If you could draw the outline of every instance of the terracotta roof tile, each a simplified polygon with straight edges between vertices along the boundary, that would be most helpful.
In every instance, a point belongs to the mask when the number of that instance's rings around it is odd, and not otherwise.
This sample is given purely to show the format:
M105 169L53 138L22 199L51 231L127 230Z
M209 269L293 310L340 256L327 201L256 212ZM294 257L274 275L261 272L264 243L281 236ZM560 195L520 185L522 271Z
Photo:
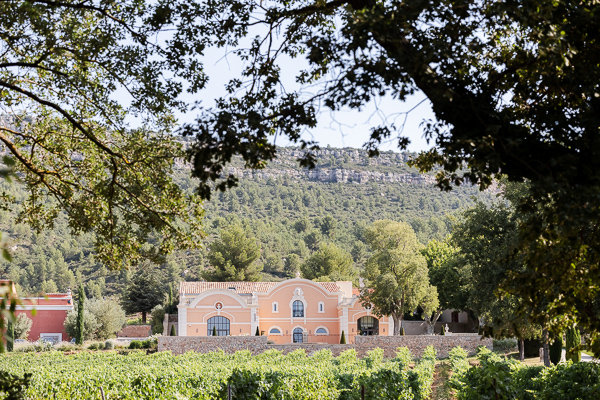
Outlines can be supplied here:
M280 282L180 282L179 294L198 294L211 289L224 289L235 288L237 294L266 293ZM340 290L336 283L332 282L315 282L323 287L330 292L336 292Z

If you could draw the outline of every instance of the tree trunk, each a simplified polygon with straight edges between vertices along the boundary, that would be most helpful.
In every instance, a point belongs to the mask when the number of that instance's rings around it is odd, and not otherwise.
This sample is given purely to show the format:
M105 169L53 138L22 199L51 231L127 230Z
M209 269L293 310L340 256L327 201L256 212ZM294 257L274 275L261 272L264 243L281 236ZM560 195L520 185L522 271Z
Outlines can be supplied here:
M399 317L396 313L392 313L391 315L393 319L394 323L394 336L400 335L401 321L401 317Z
M144 312L142 312L142 324L146 324L147 320L147 314L144 310Z
M549 334L547 329L543 329L542 334L543 352L543 356L544 366L549 367L551 366L549 355Z
M437 321L441 315L441 311L437 311L433 313L433 318L426 317L426 324L427 322L426 333L427 335L431 335L435 334L435 325Z
M519 341L519 359L520 361L524 361L525 357L524 352L524 338L520 338Z

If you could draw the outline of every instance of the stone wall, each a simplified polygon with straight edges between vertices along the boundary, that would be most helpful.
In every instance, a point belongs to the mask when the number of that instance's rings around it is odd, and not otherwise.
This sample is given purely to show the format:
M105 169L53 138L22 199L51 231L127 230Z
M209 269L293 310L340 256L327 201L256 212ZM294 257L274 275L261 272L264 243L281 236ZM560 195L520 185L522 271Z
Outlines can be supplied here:
M122 337L129 338L127 337L136 338L147 337L151 335L151 325L128 325L117 333L117 337Z
M371 350L379 347L383 349L385 358L394 358L398 347L408 347L414 356L420 358L426 346L433 345L439 358L444 358L448 356L448 350L459 345L471 354L475 354L477 347L482 345L492 350L492 339L488 338L483 339L478 334L457 334L448 336L432 335L382 336L357 336L354 344L341 345L337 344L319 344L313 343L273 345L267 343L267 336L238 336L216 337L209 336L191 337L176 337L164 336L158 338L158 351L170 351L174 354L182 354L188 351L204 353L221 349L225 352L230 354L240 350L249 350L254 354L258 354L270 349L281 351L285 354L298 349L304 349L308 355L323 349L330 349L335 357L347 349L355 348L359 357L364 357Z
M226 353L231 354L241 350L250 350L254 355L262 353L270 347L267 344L267 336L206 336L190 337L168 336L162 336L158 338L158 351L170 351L174 354L182 354L191 351L205 353L213 351L222 350Z
M492 338L483 338L476 334L455 334L453 335L418 335L396 336L359 336L355 337L355 347L359 356L364 357L368 351L378 347L384 349L384 357L389 358L395 357L397 347L408 347L415 357L419 358L427 346L432 345L436 349L438 358L446 358L450 349L459 346L466 350L471 355L475 355L477 347L482 346L492 349Z

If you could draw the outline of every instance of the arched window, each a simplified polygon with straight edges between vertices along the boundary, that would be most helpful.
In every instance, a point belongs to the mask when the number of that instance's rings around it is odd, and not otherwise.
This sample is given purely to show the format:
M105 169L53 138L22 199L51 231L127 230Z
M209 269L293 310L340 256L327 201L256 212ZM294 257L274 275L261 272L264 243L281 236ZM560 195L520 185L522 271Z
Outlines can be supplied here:
M325 328L318 328L315 332L315 334L321 335L325 335L329 333L328 332Z
M293 331L293 343L303 343L303 332L302 328L295 328Z
M228 318L221 316L217 316L210 318L207 322L207 335L212 337L214 328L216 328L217 336L228 336L230 333L230 322Z
M371 316L364 316L358 320L357 327L360 334L364 336L377 335L379 334L379 321L375 318Z
M279 334L277 335L281 334L281 331L277 328L272 328L269 332L269 334L273 335L275 334Z
M301 301L297 300L293 302L293 317L304 317L304 305Z

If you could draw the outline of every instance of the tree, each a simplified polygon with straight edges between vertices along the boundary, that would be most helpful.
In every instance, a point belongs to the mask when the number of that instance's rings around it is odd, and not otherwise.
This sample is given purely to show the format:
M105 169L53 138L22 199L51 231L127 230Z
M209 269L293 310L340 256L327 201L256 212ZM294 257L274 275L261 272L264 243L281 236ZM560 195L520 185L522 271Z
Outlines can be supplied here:
M162 334L164 329L163 325L165 314L166 314L165 309L162 305L156 305L151 311L151 322L150 322L153 335L154 334Z
M580 350L581 342L581 336L578 327L574 325L567 330L565 335L566 337L566 356L567 360L571 360L575 363L581 361L581 348Z
M205 272L204 277L210 281L259 281L262 267L256 260L260 257L260 248L255 238L246 230L241 226L237 224L233 224L220 230L220 239L214 241L209 247L208 259L214 270Z
M74 330L70 336L75 337L77 345L82 345L84 340L85 322L85 292L82 284L79 287L78 296L76 324ZM88 326L88 331L96 329L91 329L91 322ZM65 327L66 325L66 321L65 319Z
M316 252L311 255L301 267L302 276L306 279L316 280L317 279L327 279L334 281L353 280L356 274L353 267L353 261L351 255L347 252L334 244L323 244Z
M13 318L9 319L7 324L6 341L7 345L6 346L8 352L12 352L14 348L15 331L14 327L14 323L12 319Z
M502 283L514 272L518 273L527 268L523 257L510 256L516 247L519 235L518 231L519 215L510 204L501 201L489 207L479 201L474 208L464 211L454 226L451 241L459 250L457 262L462 265L460 269L468 280L466 285L467 297L465 308L472 310L477 316L485 321L485 334L496 337L517 337L521 343L520 349L524 349L523 343L526 338L539 337L543 328L529 319L525 311L527 309L522 298L514 295L506 294L499 296ZM524 360L524 354L521 350L520 358Z
M171 325L171 328L169 336L177 336L176 331L175 325L173 325L175 324Z
M213 326L212 336L218 336L217 333L216 326Z
M362 304L373 306L373 313L379 317L386 315L391 316L394 321L394 334L399 336L404 312L413 312L419 305L427 302L426 307L431 310L437 308L437 292L435 287L430 286L426 260L420 253L421 247L412 228L406 223L387 220L379 220L365 230L365 237L374 254L367 261L364 274L366 287L361 292Z
M443 310L446 309L467 310L466 306L468 297L465 280L467 279L468 273L460 264L457 259L457 255L458 249L446 242L440 242L432 239L422 251L422 253L427 262L430 284L436 287L439 303L438 307L431 313L425 313L425 319L428 324L427 331L428 334L434 334L433 329Z
M554 337L554 340L550 346L549 351L550 360L552 364L557 365L560 361L562 356L562 352L563 344L562 335L561 335Z
M156 270L152 269L149 264L145 264L134 276L126 288L121 299L121 304L126 313L132 314L142 312L142 323L146 324L146 315L157 305L162 304L165 298L165 289L163 285L160 281Z
M26 314L19 314L16 318L14 325L15 339L27 339L32 326L33 322Z
M98 1L84 2L35 0L30 2L11 2L0 5L3 52L0 58L0 104L4 113L0 118L0 139L6 152L3 163L11 174L18 174L27 188L27 199L15 204L20 211L17 221L27 222L36 229L52 226L60 210L68 216L70 229L75 233L94 232L96 253L105 264L118 268L136 263L143 257L158 259L176 247L198 247L202 236L198 217L202 214L199 201L187 195L171 180L175 159L184 157L184 150L170 132L174 123L173 112L187 108L178 98L183 91L181 79L186 79L188 92L197 92L205 82L200 63L190 57L201 54L203 45L190 43L189 21L177 11L169 10L159 4L121 0L109 3ZM139 128L130 130L127 116L135 116ZM167 30L168 40L154 41L155 36ZM48 204L43 203L48 196L54 200Z
M116 301L109 299L92 299L87 302L87 308L92 316L93 315L97 324L94 334L94 338L97 339L105 340L112 337L126 325L127 321L124 311Z
M95 339L96 331L98 327L98 323L94 315L88 310L86 308L82 314L83 327L78 326L80 317L78 304L73 310L68 312L64 322L64 326L68 336L76 338L76 344L82 344L84 340L91 340ZM81 331L81 343L79 343L77 335Z
M346 344L345 332L342 329L342 332L340 340L340 344Z

